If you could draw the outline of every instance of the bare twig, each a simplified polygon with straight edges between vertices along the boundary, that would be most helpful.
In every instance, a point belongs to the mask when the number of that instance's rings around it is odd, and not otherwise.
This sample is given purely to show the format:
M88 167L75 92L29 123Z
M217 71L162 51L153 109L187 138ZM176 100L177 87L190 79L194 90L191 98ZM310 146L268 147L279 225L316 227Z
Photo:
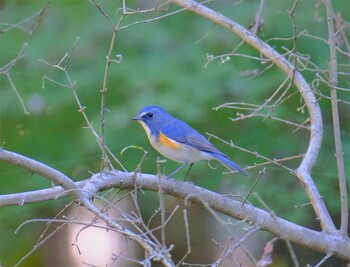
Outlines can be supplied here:
M254 182L252 186L247 194L247 195L244 200L243 199L242 205L244 205L252 192L260 179L262 176L263 175L265 174L265 169L261 170L263 171L260 171L258 176Z
M295 253L295 251L292 245L292 244L288 238L284 238L284 240L287 246L287 248L291 257L293 263L295 267L300 267L300 265Z
M233 244L230 248L226 250L223 254L217 261L212 264L212 266L217 267L221 266L222 261L224 260L236 249L245 241L251 236L255 233L260 230L260 227L258 226L254 226L239 240Z
M55 216L55 218L47 220L37 219L29 220L23 223L19 226L17 228L15 232L16 233L18 233L21 228L25 225L32 222L43 222L43 220L46 224L46 227L42 234L41 233L40 238L30 251L24 256L14 265L15 267L20 266L20 264L24 262L27 258L40 248L41 246L45 244L47 240L48 240L60 231L69 221L62 221L62 224L58 226L51 232L46 235L45 235L48 231L49 227L53 224L52 223L57 221L57 217L71 205L66 205L63 210Z
M341 135L338 106L337 91L333 86L336 86L338 81L337 72L337 60L335 38L334 28L333 21L333 12L331 4L331 0L325 0L327 12L327 20L329 37L330 57L329 69L330 76L329 81L329 85L331 96L333 127L335 141L336 157L338 170L339 182L340 193L341 213L341 222L340 231L344 236L348 236L348 217L349 217L347 189L342 148Z
M19 29L23 31L25 33L29 35L32 35L35 30L37 29L41 22L47 7L48 7L51 2L50 0L44 5L44 7L32 15L23 20L16 23L0 23L0 34L13 29Z
M159 200L159 207L161 219L161 242L164 247L166 243L165 225L166 226L165 222L166 220L166 212L165 205L164 194L162 186L162 177L159 175L158 174L159 180L159 188L158 192Z
M328 259L334 255L334 254L333 252L329 252L321 261L317 263L314 267L321 267Z
M257 34L258 31L260 31L264 23L264 19L262 15L262 11L264 3L264 0L260 0L260 3L258 11L256 13L255 18L255 22L250 26L248 28L252 33Z
M87 209L120 233L124 234L130 239L136 242L150 254L151 258L161 262L166 266L175 266L167 249L159 247L157 243L138 235L111 218L105 213L95 206L91 201L90 196L96 193L98 191L92 192L84 188L82 189L68 177L62 173L44 164L13 152L7 151L1 148L0 149L0 161L21 167L48 179L54 183L61 186L73 196L74 200L78 202ZM90 187L91 183L96 183L96 179L87 183L85 187L90 189L99 187L95 184ZM99 179L102 180L103 173L99 173Z
M311 170L317 159L322 141L323 127L321 111L315 96L308 84L300 72L296 71L294 66L275 50L249 31L234 21L215 11L207 7L202 4L192 0L173 0L172 2L182 7L194 12L203 17L208 19L239 36L243 40L250 45L258 50L265 57L270 60L289 76L294 78L294 83L298 89L309 111L311 122L309 145L302 162L296 172L299 179L304 182L306 191L320 222L322 229L331 232L335 232L336 228L325 205L322 197L316 187L311 175Z
M320 252L327 253L334 250L334 256L350 261L350 242L333 232L319 232L297 225L270 213L246 204L242 206L241 202L232 199L186 182L180 182L173 179L163 179L162 183L164 194L170 195L184 199L191 199L191 202L197 202L205 204L209 210L214 210L231 217L240 220L245 220L266 230L279 236L287 237L291 242L313 249ZM75 194L75 192L83 192L87 195L80 197L80 203L109 225L138 243L147 251L153 251L158 244L150 241L145 242L140 236L125 228L102 212L89 201L87 196L95 195L98 192L113 187L127 189L142 188L145 190L158 191L159 187L157 183L159 178L153 175L140 174L136 180L134 178L135 173L126 173L119 171L113 172L97 173L88 179L83 189L80 189L77 182L75 185L80 190L73 190L67 191ZM54 181L61 181L60 174L58 178L56 172L41 163L35 163L30 170ZM6 158L9 152L2 150L0 152L0 161L9 162ZM23 192L18 196L17 203L26 198ZM25 163L16 161L10 161L11 164L21 165ZM157 247L156 251L164 253L169 253L165 250ZM0 196L0 204L3 199L7 199L7 194ZM161 259L167 262L167 254L162 255ZM60 187L56 192L67 192ZM67 187L71 187L69 182Z
M207 133L208 136L212 137L221 141L226 144L245 152L253 155L258 158L262 159L266 161L266 163L255 164L254 166L251 166L245 169L251 169L257 166L259 166L269 164L273 164L277 166L281 167L289 171L289 172L294 174L295 172L294 170L290 168L283 164L281 163L283 162L291 160L302 157L305 155L300 155L288 157L281 159L271 159L258 153L257 151L252 151L245 148L242 148L235 145L232 141L230 142L228 142L212 134Z
M187 209L183 209L184 223L186 234L187 251L183 257L180 260L176 266L180 266L191 252L191 247L190 236L189 225L188 218Z
M14 65L21 59L25 57L26 57L26 50L28 46L28 44L26 43L24 43L21 49L18 53L15 58L5 65L1 67L0 68L0 75L2 74L6 75L8 81L12 89L15 93L22 107L23 111L26 115L29 115L30 114L25 105L23 100L12 79L11 74L11 70Z
M110 44L108 53L106 57L106 61L104 75L103 83L101 91L101 97L100 120L100 131L101 129L100 137L102 157L101 167L101 171L107 169L111 167L110 162L108 159L107 150L105 142L105 121L106 101L106 97L108 89L107 85L108 81L109 67L112 62L119 62L118 60L112 59L114 58L113 54L113 50L115 45L117 34L119 30L122 21L124 17L124 15L121 16L116 26L114 24L106 12L102 9L101 5L97 3L93 0L90 0L107 19L113 27L113 32Z
M76 44L79 39L79 36L75 41L69 52L68 52L61 58L57 64L53 64L48 62L44 60L38 60L44 63L53 68L63 72L67 80L67 84L63 84L58 82L57 81L45 76L43 77L42 86L43 88L45 85L45 81L47 80L56 84L63 87L70 89L79 108L78 112L81 112L87 125L87 127L91 132L95 139L101 150L102 151L107 151L122 169L126 172L126 170L119 160L113 155L107 147L102 144L101 138L95 129L86 112L86 107L81 102L78 96L76 89L76 83L71 79L70 75L67 70L67 67L71 58L73 50ZM108 164L110 167L110 169L113 169L112 164L107 157L105 160L108 160Z

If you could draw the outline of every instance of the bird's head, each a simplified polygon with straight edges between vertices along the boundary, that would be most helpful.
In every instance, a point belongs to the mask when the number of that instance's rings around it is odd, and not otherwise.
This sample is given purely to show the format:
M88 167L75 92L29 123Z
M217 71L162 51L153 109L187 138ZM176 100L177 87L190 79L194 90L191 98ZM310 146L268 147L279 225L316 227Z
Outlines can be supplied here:
M150 134L158 136L159 132L162 127L168 120L172 118L170 114L169 114L162 108L158 106L146 106L139 111L138 115L132 118L132 120L135 120L139 122L143 127L148 135Z

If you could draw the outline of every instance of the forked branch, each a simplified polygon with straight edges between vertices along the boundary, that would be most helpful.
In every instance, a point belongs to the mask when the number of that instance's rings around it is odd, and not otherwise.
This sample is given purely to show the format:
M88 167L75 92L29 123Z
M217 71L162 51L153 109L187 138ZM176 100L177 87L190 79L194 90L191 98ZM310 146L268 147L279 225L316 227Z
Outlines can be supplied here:
M180 182L173 179L162 179L162 189L165 194L184 199L186 203L198 203L203 204L220 213L239 220L243 220L254 225L260 229L266 230L278 236L283 236L292 242L325 254L332 252L338 258L350 261L350 242L344 236L333 233L321 232L316 231L306 228L283 219L271 213L233 199L229 197L210 191L187 182ZM0 148L0 160L18 166L23 167L48 179L56 183L61 183L68 191L77 200L90 211L123 234L140 244L144 249L150 253L156 251L162 251L161 260L165 266L172 266L170 256L166 250L155 247L153 243L145 242L142 238L109 217L91 203L90 198L98 192L111 188L131 189L138 188L158 192L159 190L159 176L118 171L103 173L97 173L85 181L75 183L65 176L57 171L53 170L47 165L6 150ZM7 200L7 205L10 205L9 199L10 197L13 205L23 204L41 200L32 192L0 196L0 203ZM67 190L61 187L51 188L46 190L53 190L57 195L51 193L53 198L61 197L67 194ZM46 195L43 190L39 190L37 194ZM75 195L78 192L79 196Z
M287 76L293 77L293 81L300 93L309 111L311 124L309 145L304 158L298 168L296 174L301 181L305 184L305 189L323 230L329 232L335 232L336 228L333 222L321 196L311 176L311 170L315 163L319 154L319 150L321 146L323 131L323 127L321 111L316 98L310 87L304 78L289 61L257 36L236 22L220 13L213 10L193 0L173 0L172 2L201 16L210 20L214 23L230 31L238 36L245 42L259 51L264 58L261 59L270 61L286 73Z

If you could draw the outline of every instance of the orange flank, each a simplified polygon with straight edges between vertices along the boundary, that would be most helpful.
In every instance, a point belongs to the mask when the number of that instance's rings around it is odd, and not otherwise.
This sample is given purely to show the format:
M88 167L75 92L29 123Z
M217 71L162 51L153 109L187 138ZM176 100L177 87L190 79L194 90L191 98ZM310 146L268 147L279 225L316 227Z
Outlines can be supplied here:
M180 149L181 145L181 144L168 138L167 136L162 133L160 133L159 136L159 141L161 144L170 148L176 149Z

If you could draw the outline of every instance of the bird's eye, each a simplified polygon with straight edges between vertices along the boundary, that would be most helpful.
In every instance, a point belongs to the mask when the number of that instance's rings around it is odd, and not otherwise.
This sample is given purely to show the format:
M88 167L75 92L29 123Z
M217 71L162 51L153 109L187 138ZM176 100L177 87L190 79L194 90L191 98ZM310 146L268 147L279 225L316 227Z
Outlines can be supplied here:
M147 114L148 118L152 118L153 117L153 113L149 113Z

